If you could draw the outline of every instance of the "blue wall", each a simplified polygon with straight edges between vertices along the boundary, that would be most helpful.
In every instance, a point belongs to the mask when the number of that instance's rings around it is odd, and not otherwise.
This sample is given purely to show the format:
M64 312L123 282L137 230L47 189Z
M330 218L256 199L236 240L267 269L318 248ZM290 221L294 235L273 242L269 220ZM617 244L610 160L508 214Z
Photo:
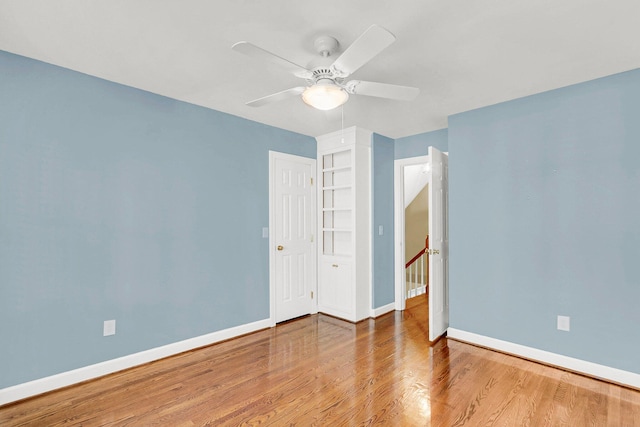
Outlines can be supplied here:
M395 159L399 159L423 156L428 155L428 147L432 146L443 152L448 152L448 129L442 129L436 131L428 132L396 139L394 143L394 153Z
M0 353L0 388L269 317L268 240L261 237L262 227L268 226L268 149L315 158L316 146L314 139L109 82L0 51L0 337L3 343ZM117 335L102 337L103 320L117 320Z
M372 141L372 206L373 212L372 217L373 273L373 309L393 303L395 299L394 290L394 140L374 133ZM383 229L383 235L378 234L380 225Z
M640 300L640 165L640 69L449 117L450 188L450 325L455 328L633 372L640 373L640 310L637 305ZM571 332L556 331L556 315L571 316Z

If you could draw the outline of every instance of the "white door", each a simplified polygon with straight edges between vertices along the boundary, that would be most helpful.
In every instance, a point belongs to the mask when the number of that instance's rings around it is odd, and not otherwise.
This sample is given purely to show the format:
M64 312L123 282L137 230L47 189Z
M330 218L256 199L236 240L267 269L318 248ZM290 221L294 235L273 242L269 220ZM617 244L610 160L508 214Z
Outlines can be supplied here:
M271 226L273 231L270 240L272 246L270 253L273 259L272 266L272 285L275 302L275 322L280 322L311 313L313 309L313 297L312 293L315 289L316 268L314 235L315 225L315 194L313 183L315 160L307 158L271 152L272 175L271 202Z
M445 333L449 325L448 266L448 251L449 247L448 226L448 157L438 150L429 146L429 157L431 162L429 196L429 288L429 338L432 342Z

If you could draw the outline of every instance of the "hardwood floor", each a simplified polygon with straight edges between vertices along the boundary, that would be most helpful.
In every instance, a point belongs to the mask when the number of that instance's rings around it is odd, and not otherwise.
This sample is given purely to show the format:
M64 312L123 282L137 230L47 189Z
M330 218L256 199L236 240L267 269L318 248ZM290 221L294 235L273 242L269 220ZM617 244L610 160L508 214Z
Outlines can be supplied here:
M118 426L291 425L479 426L640 426L640 392L585 377L448 339L441 339L431 348L428 343L426 296L420 296L408 301L408 310L353 324L323 315L313 315L229 341L176 356L0 408L0 426Z

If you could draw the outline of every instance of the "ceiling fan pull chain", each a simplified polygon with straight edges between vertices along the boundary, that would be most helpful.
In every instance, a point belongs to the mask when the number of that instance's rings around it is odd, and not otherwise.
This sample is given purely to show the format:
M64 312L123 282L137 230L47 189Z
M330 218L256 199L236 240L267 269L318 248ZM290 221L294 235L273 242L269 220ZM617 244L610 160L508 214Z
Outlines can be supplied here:
M341 143L344 144L344 104L342 104L341 107Z

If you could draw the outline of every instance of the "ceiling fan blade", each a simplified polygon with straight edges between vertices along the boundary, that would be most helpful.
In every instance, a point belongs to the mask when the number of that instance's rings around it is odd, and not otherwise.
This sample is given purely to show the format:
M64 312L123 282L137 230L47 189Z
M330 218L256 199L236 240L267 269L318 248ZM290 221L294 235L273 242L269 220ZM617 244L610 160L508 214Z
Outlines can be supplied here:
M271 103L276 102L295 96L302 94L307 87L296 87L290 89L269 95L246 103L246 105L253 107L259 107Z
M350 94L371 96L399 100L410 101L416 98L420 92L419 88L412 87L389 84L365 81L353 80L346 83L345 88Z
M274 63L286 69L293 74L302 78L311 78L312 72L301 66L261 48L251 43L244 41L236 42L232 47L232 49L248 56Z
M331 66L340 73L343 78L351 74L368 62L396 40L396 37L389 31L377 25L372 25L341 54Z

